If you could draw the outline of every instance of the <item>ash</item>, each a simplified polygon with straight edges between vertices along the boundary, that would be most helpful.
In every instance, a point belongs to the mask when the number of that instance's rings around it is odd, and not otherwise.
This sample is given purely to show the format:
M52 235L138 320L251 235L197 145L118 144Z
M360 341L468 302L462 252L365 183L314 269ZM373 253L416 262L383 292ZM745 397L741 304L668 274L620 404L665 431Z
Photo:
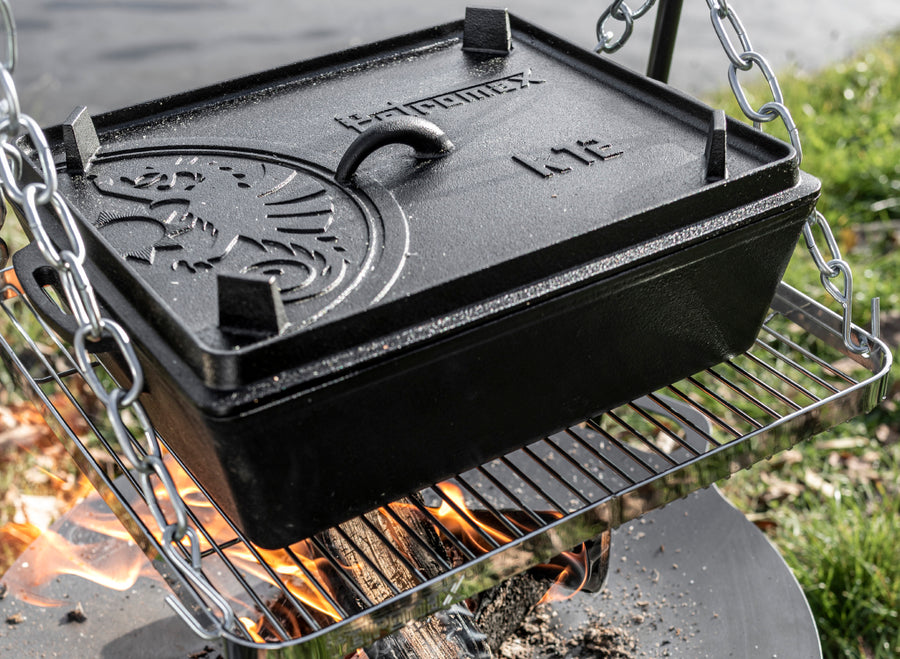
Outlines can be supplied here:
M498 659L556 659L567 658L590 659L628 659L648 656L642 652L638 654L637 640L623 628L603 625L598 622L585 623L576 628L564 627L559 623L557 614L549 605L541 605L534 608L514 634L505 640L497 653Z

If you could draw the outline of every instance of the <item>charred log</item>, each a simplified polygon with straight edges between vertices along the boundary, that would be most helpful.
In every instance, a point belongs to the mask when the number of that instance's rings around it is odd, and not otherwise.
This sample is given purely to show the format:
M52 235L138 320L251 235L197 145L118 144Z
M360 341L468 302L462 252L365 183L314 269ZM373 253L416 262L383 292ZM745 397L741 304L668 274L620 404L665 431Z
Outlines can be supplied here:
M551 580L527 572L515 576L480 594L476 599L477 604L474 615L475 622L487 637L487 644L495 654L504 641L520 626L522 622L538 603L551 585Z
M441 611L423 620L411 623L395 634L381 639L364 650L369 659L397 659L443 657L465 659L490 659L492 654L487 642L487 636L478 627L473 619L473 615L465 606L456 605L446 610Z
M391 505L390 511L383 509L353 519L323 533L322 538L329 551L345 565L353 567L354 585L336 589L341 605L354 612L366 607L366 599L373 605L385 600L399 591L414 587L423 581L442 574L452 563L442 542L415 502L406 499ZM460 605L412 623L392 635L376 642L364 651L370 659L454 658L461 657L489 658L491 654L485 642L485 635L477 629L468 610Z

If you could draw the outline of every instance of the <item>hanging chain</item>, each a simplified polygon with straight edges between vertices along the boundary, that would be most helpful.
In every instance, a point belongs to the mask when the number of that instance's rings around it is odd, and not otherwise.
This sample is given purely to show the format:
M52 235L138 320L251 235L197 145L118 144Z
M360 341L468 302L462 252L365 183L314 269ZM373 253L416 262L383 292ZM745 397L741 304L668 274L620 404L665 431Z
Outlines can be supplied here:
M788 109L784 104L782 92L776 76L765 57L754 51L745 28L735 10L724 0L707 0L714 30L730 62L728 73L729 83L742 112L752 121L757 129L761 124L781 118L789 134L791 143L797 152L798 164L802 161L802 151L798 130ZM750 71L754 65L758 66L765 78L773 99L756 110L751 106L738 78L738 71ZM737 35L743 51L737 50L728 34L724 21L727 21Z
M757 129L762 124L780 118L788 132L791 143L796 151L798 165L803 159L798 129L784 101L781 89L776 76L767 60L753 49L747 32L738 15L728 0L707 0L714 30L729 60L728 79L736 100L741 109ZM852 331L853 278L850 266L841 256L835 237L826 218L815 208L804 223L803 234L808 249L819 271L822 285L831 297L843 308L843 341L846 348L857 355L867 353L870 347L864 335L860 335L857 342ZM755 66L761 69L773 98L755 110L751 106L738 78L738 71L748 71ZM813 230L817 227L821 230L831 258L826 259L816 241ZM726 20L736 34L742 50L736 49L726 29ZM872 320L877 326L877 319Z
M754 50L746 29L729 0L707 0L713 28L729 61L728 80L735 98L741 110L758 130L765 123L780 119L786 128L799 165L802 160L802 149L798 129L786 104L777 77L766 58ZM829 295L843 308L843 341L846 348L856 354L865 354L871 349L864 334L855 338L852 329L853 282L850 266L841 256L833 233L826 219L818 210L814 210L804 222L803 235L808 249L819 271L822 284ZM634 22L648 12L656 0L645 0L637 11L632 11L624 0L615 0L601 14L596 27L598 42L595 52L613 53L622 47L632 34ZM739 79L739 71L749 72L754 66L758 67L766 81L772 98L756 109L751 105ZM816 227L821 231L831 257L826 259L816 241L814 231ZM619 20L624 26L618 36L606 28L610 19ZM728 25L736 36L741 48L736 47L729 33ZM877 327L878 319L873 317L873 328Z
M837 242L827 220L817 209L807 218L803 227L803 235L808 249L820 273L820 279L823 286L833 299L841 305L843 312L842 334L845 347L857 354L865 354L871 349L865 335L860 335L858 342L854 340L852 330L853 278L850 266L841 256ZM821 230L831 258L826 260L815 239L814 230L817 226ZM877 303L873 308L873 328L877 327L879 320L876 316L878 312ZM842 286L836 286L834 281L839 278ZM877 331L872 332L877 336Z
M199 636L208 639L219 638L234 623L234 612L228 603L207 580L201 570L200 541L196 529L189 524L187 509L165 464L155 429L138 399L144 384L142 367L126 330L116 321L102 315L92 285L84 268L86 253L80 230L67 203L59 191L55 162L44 133L35 120L21 112L16 88L12 78L16 57L16 38L15 25L8 0L0 0L0 27L6 35L6 53L0 64L0 183L5 196L23 209L27 225L40 252L58 276L68 305L79 326L73 341L75 359L81 374L106 409L107 416L121 450L136 472L142 494L161 533L161 551L177 572L201 592L221 615L215 618L214 630L205 629L179 600L169 597L168 602ZM131 378L131 385L127 390L115 385L108 389L91 366L90 346L103 339L111 339ZM22 132L29 137L40 165L40 181L21 186L24 156L14 144ZM48 236L42 214L53 216L62 227L67 244L58 246ZM170 502L174 521L169 521L154 487L153 475L161 483L165 498ZM128 410L140 428L141 442L129 431L123 417Z
M598 42L594 52L614 53L624 45L630 37L633 31L634 21L644 16L654 5L657 0L644 0L643 4L635 11L631 10L624 0L615 0L610 6L603 11L596 25L596 31ZM619 20L623 25L622 31L618 37L612 32L607 29L607 22L611 19Z

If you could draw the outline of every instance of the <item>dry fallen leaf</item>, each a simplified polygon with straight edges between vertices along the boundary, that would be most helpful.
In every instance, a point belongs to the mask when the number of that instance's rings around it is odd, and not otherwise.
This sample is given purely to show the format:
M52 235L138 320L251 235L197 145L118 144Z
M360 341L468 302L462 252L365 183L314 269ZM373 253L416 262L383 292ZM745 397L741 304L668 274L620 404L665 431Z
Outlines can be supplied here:
M871 440L865 437L846 437L827 440L820 440L815 443L815 448L819 450L846 450L856 448L861 448L867 446Z
M27 469L23 474L23 478L29 483L36 485L43 485L50 482L50 477L42 467L35 466Z
M828 482L811 469L807 469L804 474L803 480L808 487L818 492L827 498L835 498L836 488L832 484Z
M45 436L47 431L45 426L23 425L17 425L0 433L0 453L4 453L19 448L27 447L37 443Z
M766 491L761 498L767 504L773 501L778 501L799 496L803 491L803 486L798 483L784 480L773 474L765 472L761 472L760 477L767 487Z
M799 463L803 461L803 454L797 449L789 449L773 456L768 463L773 466L790 465Z

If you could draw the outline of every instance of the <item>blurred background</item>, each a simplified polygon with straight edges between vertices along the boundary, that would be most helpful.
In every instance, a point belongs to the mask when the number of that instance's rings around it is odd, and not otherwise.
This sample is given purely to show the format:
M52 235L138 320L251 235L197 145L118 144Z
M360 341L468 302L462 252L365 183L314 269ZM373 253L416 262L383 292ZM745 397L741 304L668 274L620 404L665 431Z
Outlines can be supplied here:
M41 124L60 123L76 104L97 112L127 105L461 18L469 1L455 0L437 2L334 0L318 3L284 0L42 0L12 1L20 33L20 56L16 79L23 105ZM808 72L845 57L900 22L900 4L892 0L873 0L862 6L835 0L780 1L776 0L747 0L735 6L756 50L767 57L777 72L793 66ZM703 0L685 1L670 83L695 95L726 86L727 61L711 28L708 6ZM544 0L512 0L506 3L474 3L479 6L505 6L512 12L588 49L596 45L595 25L605 2L548 2ZM653 12L637 21L632 39L613 58L643 72L654 23Z

